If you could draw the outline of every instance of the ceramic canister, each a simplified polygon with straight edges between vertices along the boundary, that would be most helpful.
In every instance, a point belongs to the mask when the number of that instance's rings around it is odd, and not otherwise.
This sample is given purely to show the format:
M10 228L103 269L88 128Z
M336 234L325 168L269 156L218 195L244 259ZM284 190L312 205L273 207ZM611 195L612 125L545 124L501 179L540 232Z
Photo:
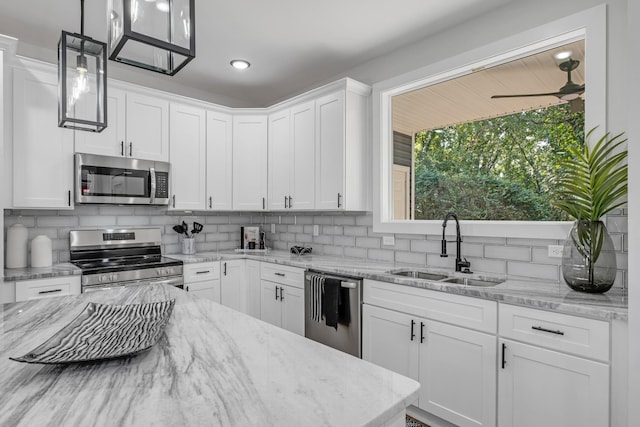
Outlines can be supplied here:
M15 224L7 229L6 259L5 264L5 268L23 268L27 266L27 240L28 232L26 227L21 224Z
M39 235L34 238L31 243L31 267L47 267L52 265L52 243L50 238L44 235Z

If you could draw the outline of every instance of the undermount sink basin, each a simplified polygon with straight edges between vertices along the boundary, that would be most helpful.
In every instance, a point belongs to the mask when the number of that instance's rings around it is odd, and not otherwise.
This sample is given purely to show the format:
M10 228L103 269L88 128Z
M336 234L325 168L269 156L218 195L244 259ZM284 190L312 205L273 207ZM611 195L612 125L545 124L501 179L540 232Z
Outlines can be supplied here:
M387 272L390 274L407 277L428 280L439 281L447 278L450 276L435 273L431 273L418 270L405 269L401 270L395 270Z
M489 287L497 285L504 282L504 280L498 279L480 279L457 277L450 277L443 280L441 282L449 283L458 284L466 286Z

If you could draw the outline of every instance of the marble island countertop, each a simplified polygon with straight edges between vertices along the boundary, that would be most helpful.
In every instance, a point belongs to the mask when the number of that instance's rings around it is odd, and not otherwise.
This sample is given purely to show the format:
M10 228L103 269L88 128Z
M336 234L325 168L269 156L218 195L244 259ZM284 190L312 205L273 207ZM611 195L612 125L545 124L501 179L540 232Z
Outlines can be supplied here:
M0 425L23 426L41 425L154 426L380 426L403 419L405 408L417 398L419 384L415 381L205 299L198 299L178 289L163 285L151 285L102 292L0 305ZM42 343L74 318L88 302L123 304L163 301L172 298L177 299L172 316L160 341L148 351L135 356L107 361L65 365L26 364L8 360L10 356L21 356Z
M419 266L393 263L377 262L355 259L317 255L307 255L297 256L285 251L271 251L263 252L241 251L198 253L194 255L168 254L167 256L189 263L238 259L245 258L309 269L354 276L468 296L481 298L595 318L628 320L628 295L626 289L614 288L604 294L590 294L573 291L563 283L544 281L513 279L504 277L507 281L491 287L481 287L469 286L417 279L390 274L389 271L400 268L420 268ZM15 281L59 275L81 274L80 270L70 264L61 265L43 269L29 269L5 270L5 281ZM434 269L428 269L448 275L468 276L461 273ZM482 274L474 274L473 277L482 277Z

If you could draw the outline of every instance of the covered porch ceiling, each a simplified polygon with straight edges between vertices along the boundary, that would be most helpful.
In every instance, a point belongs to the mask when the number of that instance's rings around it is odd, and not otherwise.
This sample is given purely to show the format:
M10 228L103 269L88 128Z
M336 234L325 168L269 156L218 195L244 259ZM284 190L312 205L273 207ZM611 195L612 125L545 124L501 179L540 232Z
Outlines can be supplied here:
M501 95L557 92L567 81L567 74L558 68L554 55L564 51L572 51L571 58L580 61L578 68L572 72L572 81L577 84L585 84L584 39L572 43L499 65L392 97L393 130L408 135L421 131L437 129L455 124L491 118L558 104L565 102L553 96L528 97L491 99L491 95ZM586 92L581 95L584 100Z

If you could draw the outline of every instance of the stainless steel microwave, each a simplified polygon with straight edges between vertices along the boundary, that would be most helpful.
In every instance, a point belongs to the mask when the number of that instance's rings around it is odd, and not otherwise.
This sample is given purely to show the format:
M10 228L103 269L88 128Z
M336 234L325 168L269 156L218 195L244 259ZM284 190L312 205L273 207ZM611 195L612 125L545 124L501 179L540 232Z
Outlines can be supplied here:
M168 162L153 161L121 157L116 157L76 153L74 161L75 167L75 202L79 204L123 204L146 205L169 205L169 178L170 166Z

